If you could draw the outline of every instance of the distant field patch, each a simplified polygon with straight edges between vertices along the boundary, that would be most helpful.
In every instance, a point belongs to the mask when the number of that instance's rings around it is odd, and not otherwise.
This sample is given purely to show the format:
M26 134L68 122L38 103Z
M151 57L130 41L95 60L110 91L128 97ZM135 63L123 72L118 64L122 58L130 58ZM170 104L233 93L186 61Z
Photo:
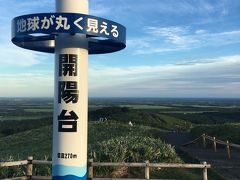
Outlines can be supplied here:
M162 114L157 115L164 121L166 122L166 126L169 126L169 128L174 128L172 127L183 129L181 130L185 129L186 130L190 128L191 124L191 123L185 121L179 118L173 117L168 115Z
M126 107L134 109L171 109L174 108L169 106L155 105L122 105L119 107Z
M199 108L214 108L218 109L221 108L226 109L239 108L240 106L232 105L231 106L227 105L220 105L222 106L218 105L193 105L190 107Z
M53 107L54 106L44 105L19 105L18 107L26 109L48 109L46 108L52 109Z
M34 120L39 119L44 117L42 116L3 116L1 117L0 115L0 121L17 120L15 121L28 120Z
M27 109L24 109L25 112L30 112L34 113L43 112L53 112L53 109L51 108L47 108L39 109L41 108L37 109L38 108L34 109L36 108L31 108Z
M206 125L199 125L195 127L191 130L191 133L197 137L198 136L202 135L203 133L207 134L211 136L214 136L224 141L228 140L235 143L240 144L240 123L228 123L224 124Z
M176 114L174 113L179 114L195 114L210 113L216 113L220 111L192 111L188 110L190 111L186 110L184 111L178 110L180 111L165 111L161 112L164 113L168 114L166 113L171 114L173 113Z
M90 111L92 111L104 108L104 107L108 107L105 105L93 105L89 104L88 107Z

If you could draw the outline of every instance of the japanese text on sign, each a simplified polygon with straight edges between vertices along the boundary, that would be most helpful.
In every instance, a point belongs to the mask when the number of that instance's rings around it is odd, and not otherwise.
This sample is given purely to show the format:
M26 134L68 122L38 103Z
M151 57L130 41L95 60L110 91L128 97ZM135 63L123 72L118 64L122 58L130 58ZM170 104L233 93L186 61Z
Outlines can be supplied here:
M63 100L66 104L73 103L71 104L76 104L78 101L79 97L78 82L76 81L59 81L58 84L58 103L62 103ZM78 56L75 54L60 54L59 57L59 77L65 76L72 77L70 76L77 77L78 73L77 68L78 60ZM58 117L58 131L61 132L77 132L77 125L78 115L72 110L67 110L63 109Z
M72 76L76 76L78 75L77 68L77 55L71 54L67 55L69 54L62 54L60 55L59 64L59 74L60 78L62 76L67 76L65 75Z
M79 29L90 33L97 34L102 34L106 36L110 36L110 35L116 38L119 36L118 26L113 24L110 24L107 22L93 18L87 17L80 17L76 19L70 19L66 16L62 15L55 16L57 15L50 15L46 16L35 16L26 18L22 18L18 19L16 23L17 27L17 33L34 32L38 30L46 30L53 29L57 31L60 30L69 30L75 26L74 28L79 28Z

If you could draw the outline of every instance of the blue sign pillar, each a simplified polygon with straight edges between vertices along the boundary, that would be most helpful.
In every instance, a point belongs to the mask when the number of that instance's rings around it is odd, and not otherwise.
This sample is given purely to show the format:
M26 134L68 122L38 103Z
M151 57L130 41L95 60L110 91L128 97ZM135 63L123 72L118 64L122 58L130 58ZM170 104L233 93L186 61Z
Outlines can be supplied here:
M55 80L54 103L53 138L53 151L52 158L53 162L52 173L53 179L87 179L87 127L88 121L87 117L88 111L88 54L99 54L115 52L126 48L126 28L118 23L97 17L88 15L88 0L56 0L56 13L46 13L25 15L17 17L12 20L12 42L18 46L26 49L50 53L55 53Z

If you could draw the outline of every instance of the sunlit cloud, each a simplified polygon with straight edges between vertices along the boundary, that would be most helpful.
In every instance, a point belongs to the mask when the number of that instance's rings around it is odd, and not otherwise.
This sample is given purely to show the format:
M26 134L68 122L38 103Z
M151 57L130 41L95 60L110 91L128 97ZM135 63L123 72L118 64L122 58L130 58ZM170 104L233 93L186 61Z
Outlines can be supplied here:
M139 55L161 53L183 51L206 47L219 47L227 45L236 44L240 43L240 28L232 31L214 32L210 32L206 30L202 29L196 30L191 30L190 27L181 27L175 26L173 27L146 27L144 28L147 38L143 38L141 37L133 39L128 40L129 43L128 46L132 51L134 55ZM146 47L148 48L146 51Z
M239 0L223 0L215 1L203 0L199 1L195 0L140 0L136 1L122 0L115 1L111 0L89 0L90 8L90 14L106 18L120 23L127 27L127 48L123 51L110 55L96 55L94 59L99 59L98 63L93 64L90 57L89 82L91 96L185 96L210 96L229 97L229 93L239 98L240 81L239 76L239 54L237 50L240 44L239 9L240 5ZM55 11L55 0L37 0L33 1L27 0L0 0L0 29L1 33L0 38L1 66L0 79L2 96L53 96L53 56L22 49L13 45L11 41L11 18L25 14ZM37 72L36 69L45 70Z
M23 50L10 44L11 45L4 44L2 45L0 45L0 48L3 53L1 55L0 61L1 67L5 66L14 67L29 67L41 63L41 57L39 54L41 53L37 53L32 51L27 50Z
M163 38L163 40L167 43L169 43L182 46L188 46L190 45L198 42L198 40L190 35L189 36L189 32L188 28L184 27L165 27L161 28L155 27L147 27L146 30L147 33L153 36Z
M170 64L159 66L140 66L123 68L105 67L104 66L92 68L90 71L90 93L94 96L107 96L111 94L113 96L161 96L186 96L188 95L193 96L206 95L208 91L208 97L213 96L224 96L229 97L234 95L239 97L240 93L238 89L240 85L240 77L239 73L240 69L240 55L232 56L209 59L203 59L192 61L188 63L185 62L181 64ZM225 89L231 90L231 93Z
M30 72L26 73L13 73L15 74L0 73L1 78L0 80L0 84L2 84L0 91L1 96L8 97L34 97L38 96L43 97L52 97L53 95L53 73L45 72Z
M111 9L102 4L97 4L97 3L93 6L92 7L90 3L90 14L97 16L102 16L106 15L105 16L111 13Z

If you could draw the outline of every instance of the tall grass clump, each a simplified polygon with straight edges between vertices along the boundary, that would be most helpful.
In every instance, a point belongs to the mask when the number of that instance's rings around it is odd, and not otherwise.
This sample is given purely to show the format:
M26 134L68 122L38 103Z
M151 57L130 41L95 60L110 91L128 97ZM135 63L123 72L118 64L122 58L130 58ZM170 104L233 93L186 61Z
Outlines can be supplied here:
M141 136L133 135L135 136L128 135L126 136L122 136L99 142L92 146L90 146L89 152L91 157L96 161L107 162L143 162L148 159L150 162L178 162L179 159L174 149L171 145L164 143L161 139L157 139L150 137Z
M151 162L180 162L181 160L177 155L174 148L170 145L164 143L161 139L157 139L150 137L143 136L137 135L128 135L124 136L121 136L102 141L90 146L89 149L89 157L94 159L95 162L143 162L147 160ZM126 177L123 175L129 175L129 169L121 167L119 168L96 168L95 175L103 177L110 174L113 177ZM141 175L141 169L136 173Z

